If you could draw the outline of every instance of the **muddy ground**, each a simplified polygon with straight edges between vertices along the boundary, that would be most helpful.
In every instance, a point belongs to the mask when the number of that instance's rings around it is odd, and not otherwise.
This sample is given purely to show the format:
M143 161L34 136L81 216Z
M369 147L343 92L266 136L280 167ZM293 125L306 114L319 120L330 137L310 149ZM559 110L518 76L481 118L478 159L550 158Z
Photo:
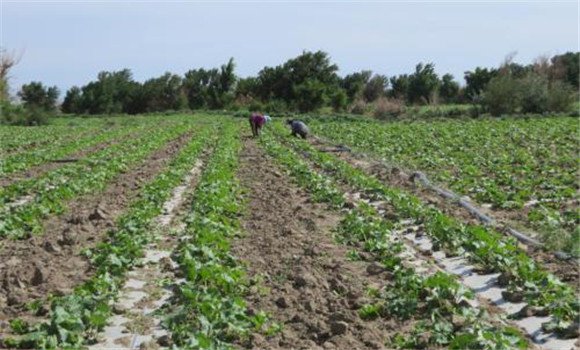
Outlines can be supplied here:
M23 303L43 298L52 293L59 295L71 292L73 288L92 276L89 262L82 255L82 249L93 247L105 238L107 232L115 229L115 222L135 197L143 185L152 180L191 138L191 133L185 133L152 153L144 162L124 173L108 184L104 191L76 198L69 202L68 209L64 215L50 217L45 221L42 235L23 240L5 239L0 250L0 323L15 316L21 316L26 313L23 307Z
M351 261L347 258L348 248L335 242L330 231L340 222L341 213L327 210L324 205L311 202L309 195L290 181L289 177L282 172L252 139L246 139L241 154L239 177L247 191L246 212L242 220L242 230L245 234L233 243L233 253L245 262L250 276L261 281L253 290L248 299L250 308L256 311L263 310L271 314L274 321L282 324L282 330L270 336L255 335L249 343L242 346L258 349L369 349L382 348L390 335L402 330L403 326L392 320L363 321L357 314L357 310L370 299L365 294L366 287L379 288L384 284L386 276L374 262Z

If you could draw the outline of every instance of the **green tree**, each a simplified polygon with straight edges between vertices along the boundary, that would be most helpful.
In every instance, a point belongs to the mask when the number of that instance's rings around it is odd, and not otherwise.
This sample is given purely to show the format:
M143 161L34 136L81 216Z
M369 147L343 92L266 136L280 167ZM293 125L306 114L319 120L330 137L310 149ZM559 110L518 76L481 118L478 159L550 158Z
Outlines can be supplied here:
M474 71L469 71L465 72L464 78L466 82L465 95L468 99L473 100L480 94L481 94L491 79L497 75L497 70L477 67Z
M558 55L554 56L551 60L553 69L556 77L578 89L580 85L580 53L568 52L562 55Z
M241 97L258 98L258 87L259 83L257 77L248 77L246 78L242 78L238 80L236 85L235 92L235 97Z
M183 82L183 86L190 109L197 109L206 107L208 105L209 95L209 88L213 81L216 80L218 73L216 69L211 70L201 69L197 69L191 70L185 73L185 77Z
M429 104L433 102L434 95L439 85L439 78L435 72L433 63L425 64L420 63L416 65L415 73L409 76L408 101L411 103L415 103L420 102Z
M159 77L147 80L143 85L143 92L147 102L147 106L146 110L149 112L172 110L180 110L186 108L187 104L187 100L182 88L182 77L168 72Z
M216 68L208 70L202 68L188 71L185 75L183 82L183 89L187 98L187 103L191 109L207 108L214 109L223 108L229 105L233 101L235 92L237 78L235 74L235 64L232 58L218 70Z
M283 64L274 68L266 67L259 72L258 77L258 89L261 100L265 102L274 101L281 101L302 111L308 111L319 107L323 104L329 102L339 87L340 80L337 74L338 68L336 65L331 63L329 55L321 51L316 52L304 52L299 56L289 60ZM315 95L307 96L308 91Z
M443 102L448 103L452 103L457 102L459 95L460 87L458 83L454 80L451 74L442 75L441 84L439 88L439 96Z
M364 90L372 75L372 72L368 70L362 70L364 71L352 73L348 75L343 78L340 84L347 94L348 102L351 103L358 98L362 96Z
M408 95L409 87L409 76L405 74L397 76L390 77L391 89L389 92L390 97L401 100L406 100Z
M222 65L220 69L219 80L219 84L215 90L214 94L215 96L213 106L216 108L223 108L229 105L233 101L234 91L235 85L237 78L235 74L235 65L234 60L232 57L226 64Z
M68 90L65 97L61 107L64 113L83 113L82 106L82 91L78 86L74 86Z
M303 113L314 110L323 106L325 102L325 96L326 88L323 83L314 79L310 79L312 80L307 80L299 85L294 86L295 103L299 111Z
M60 92L56 86L50 87L45 87L41 82L31 82L31 83L23 85L18 93L18 95L23 102L26 108L42 109L43 110L52 112L56 111L56 103Z
M335 112L341 112L345 110L348 104L348 97L346 91L341 88L336 90L331 99L331 104Z
M368 81L364 88L364 97L367 102L372 102L382 97L386 94L386 88L387 90L389 80L387 76L376 74Z
M82 110L91 114L135 113L142 112L145 110L145 106L137 104L134 100L138 94L135 90L140 89L140 84L134 81L130 69L125 69L117 72L110 72L104 71L99 73L96 81L91 82L82 88L82 100L81 105Z

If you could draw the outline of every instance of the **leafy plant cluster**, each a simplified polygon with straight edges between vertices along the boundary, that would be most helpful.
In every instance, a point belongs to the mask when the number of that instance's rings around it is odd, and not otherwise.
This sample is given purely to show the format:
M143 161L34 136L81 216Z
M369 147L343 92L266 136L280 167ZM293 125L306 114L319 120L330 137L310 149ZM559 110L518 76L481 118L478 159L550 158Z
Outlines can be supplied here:
M399 123L382 124L374 122L359 122L343 121L311 123L313 130L336 142L352 146L380 157L389 163L424 171L436 182L442 183L456 193L469 196L480 203L491 203L495 209L512 211L523 210L526 202L533 200L543 201L526 212L529 224L545 236L546 240L552 247L572 251L578 246L580 217L578 211L568 203L578 200L577 172L578 168L578 135L579 129L577 119L569 117L553 118ZM557 236L569 238L557 240Z
M377 302L363 306L359 311L361 318L391 317L405 322L414 321L414 328L407 334L399 333L394 336L391 342L394 347L413 349L445 346L454 349L502 349L527 348L527 342L517 330L509 327L494 325L484 311L471 306L468 301L473 299L473 293L458 282L456 277L440 271L428 276L418 274L411 268L404 266L403 259L398 255L403 251L400 238L393 235L394 225L382 218L376 210L368 205L363 204L348 214L337 228L335 233L340 242L362 248L375 256L392 276L388 285L378 291L374 291Z
M82 161L58 168L33 179L21 181L0 189L0 203L4 204L0 209L0 237L6 237L25 238L42 230L41 219L51 214L62 213L65 209L65 201L75 196L100 190L117 175L128 170L130 166L144 160L151 152L167 143L171 139L186 132L191 126L180 123L173 127L169 122L169 130L157 129L147 131L138 137L126 139L119 143L95 152ZM31 200L21 205L14 205L10 204L27 195L32 195Z
M579 318L580 308L573 288L563 283L543 268L518 247L517 242L512 238L505 237L489 228L476 225L466 225L433 207L423 205L419 199L402 191L388 187L375 178L329 154L317 150L304 141L291 139L290 143L309 157L317 165L329 173L332 178L347 184L362 192L369 200L384 201L389 205L393 214L401 220L410 219L423 225L427 234L434 240L434 249L444 249L450 254L465 254L470 261L488 271L501 273L503 283L510 293L520 295L528 304L542 307L551 314L557 325L551 328L561 333Z
M98 333L102 331L112 313L112 304L117 297L124 282L124 276L144 255L144 250L152 239L153 219L162 213L163 203L169 199L174 188L179 185L209 140L211 130L208 128L195 135L186 147L181 150L178 154L158 176L145 186L127 210L117 221L117 229L109 234L108 239L100 243L92 250L87 253L95 272L94 276L82 285L76 287L74 293L50 299L50 307L49 320L40 324L29 325L24 321L16 319L11 321L14 331L21 335L16 338L4 340L7 347L44 349L81 348L96 342Z

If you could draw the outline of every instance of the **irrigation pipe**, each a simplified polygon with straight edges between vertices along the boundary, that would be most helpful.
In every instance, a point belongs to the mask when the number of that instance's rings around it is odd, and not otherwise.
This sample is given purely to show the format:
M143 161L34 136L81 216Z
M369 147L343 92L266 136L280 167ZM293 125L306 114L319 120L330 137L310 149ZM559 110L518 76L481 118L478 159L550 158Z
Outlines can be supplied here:
M424 173L417 171L413 172L410 176L403 171L399 171L399 175L409 181L414 182L416 178L423 186L444 198L457 204L465 209L473 216L486 225L489 225L499 230L504 230L510 235L517 239L522 243L536 247L544 247L544 244L524 234L505 224L500 223L483 213L477 208L470 203L451 191L446 190L439 187L430 182ZM334 150L324 150L328 152L336 152L347 151L355 155L370 159L375 163L380 165L388 169L395 169L392 165L385 162L377 160L366 152L356 151L342 145L336 145ZM554 253L558 259L565 260L569 259L570 255L564 252L558 251ZM334 143L320 136L311 136L319 142L334 145Z

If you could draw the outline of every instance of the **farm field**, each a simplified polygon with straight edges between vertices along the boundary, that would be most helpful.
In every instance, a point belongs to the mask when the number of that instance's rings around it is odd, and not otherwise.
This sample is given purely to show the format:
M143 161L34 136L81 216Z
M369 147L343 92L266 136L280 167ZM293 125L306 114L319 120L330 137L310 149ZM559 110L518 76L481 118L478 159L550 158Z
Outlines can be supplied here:
M314 123L314 131L334 142L346 145L371 154L391 165L410 171L422 170L435 182L461 195L468 197L496 216L507 220L528 234L535 236L555 250L563 250L577 257L580 253L580 233L578 229L580 221L578 206L580 198L578 184L580 125L577 118L570 117L536 118L492 120L417 122L411 123L390 123L337 121Z
M145 117L61 118L49 127L1 127L0 178L0 348L179 349L448 349L569 349L579 346L578 266L575 261L554 259L555 249L576 255L578 216L578 122L572 118L396 123L310 118L309 125L318 137L305 140L290 137L282 119L266 126L260 138L252 138L246 118L199 113ZM529 248L503 232L481 224L453 206L375 166L373 159L394 163L405 169L422 170L434 181L471 198L492 215L538 233L546 249ZM337 143L371 154L365 160L353 152L335 152Z

